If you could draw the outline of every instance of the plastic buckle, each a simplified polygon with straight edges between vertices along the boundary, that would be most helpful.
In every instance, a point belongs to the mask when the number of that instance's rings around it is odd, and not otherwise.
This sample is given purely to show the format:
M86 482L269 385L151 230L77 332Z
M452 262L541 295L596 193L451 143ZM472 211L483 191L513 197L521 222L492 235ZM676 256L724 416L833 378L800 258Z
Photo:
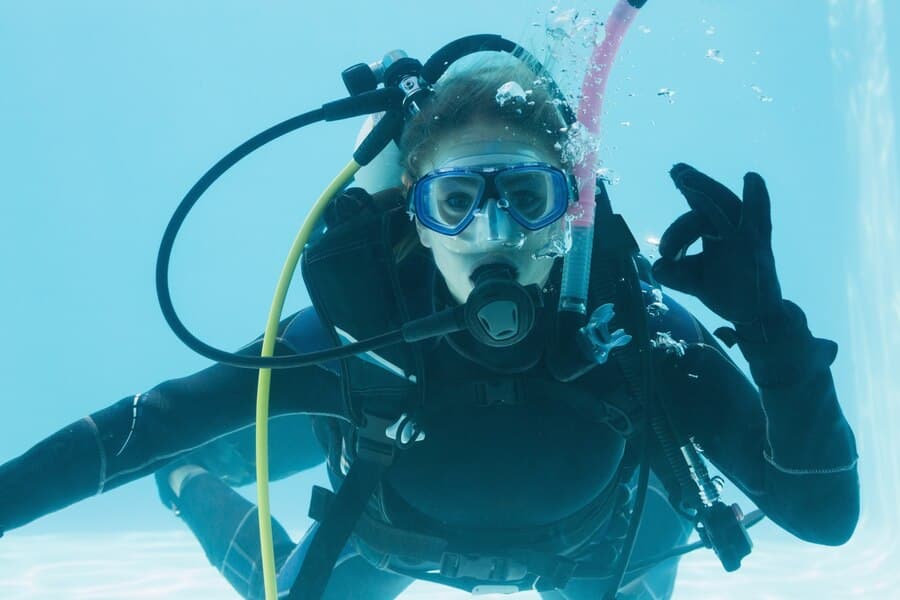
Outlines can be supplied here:
M481 581L493 582L505 582L521 580L529 574L524 566L504 557L482 556L470 556L458 553L446 552L442 556L440 566L441 575L452 578L470 578Z
M612 350L626 345L631 341L632 337L620 329L610 332L609 326L615 314L614 307L610 302L600 306L594 310L587 324L578 331L577 341L579 347L586 358L598 364L604 364L608 359Z
M336 495L332 491L322 487L314 485L312 490L310 504L308 512L308 516L312 519L320 523L324 521L330 509Z
M396 421L397 417L383 417L363 411L364 425L357 429L356 444L356 455L359 459L377 463L388 466L392 463L395 455L395 442L388 436L387 432Z

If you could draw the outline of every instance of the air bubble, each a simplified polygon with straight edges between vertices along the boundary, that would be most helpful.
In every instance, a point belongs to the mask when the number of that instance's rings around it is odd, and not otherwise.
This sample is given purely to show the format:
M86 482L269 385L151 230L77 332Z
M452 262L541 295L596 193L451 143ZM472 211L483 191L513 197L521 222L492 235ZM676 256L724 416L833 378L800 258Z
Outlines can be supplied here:
M565 10L557 14L557 6L550 11L550 15L547 20L546 31L549 37L557 41L571 38L577 29L578 15L578 10L573 8Z
M725 59L721 55L720 50L711 48L706 51L706 58L707 58L717 63L721 64L725 62Z
M769 103L773 102L774 98L765 94L761 88L757 85L751 85L750 87L752 91L756 94L759 101L765 103Z
M669 307L665 304L662 292L659 289L653 288L649 292L652 300L646 307L648 315L652 318L661 318L669 311Z
M664 97L669 104L674 104L674 96L676 95L676 91L667 87L663 87L657 92L657 96Z
M515 105L526 102L526 92L521 85L513 81L509 81L500 86L497 90L495 96L495 100L502 109L508 105Z
M595 174L598 179L611 186L616 185L620 183L621 179L618 175L616 175L614 170L609 168L602 167L595 170Z
M664 349L666 354L672 354L679 358L684 356L686 351L686 344L683 339L677 341L672 337L670 332L657 332L655 339L651 340L651 345L655 348L660 348Z
M531 255L534 260L553 259L564 256L570 251L572 244L571 221L566 220L563 230L556 234L552 235L545 245L539 248Z

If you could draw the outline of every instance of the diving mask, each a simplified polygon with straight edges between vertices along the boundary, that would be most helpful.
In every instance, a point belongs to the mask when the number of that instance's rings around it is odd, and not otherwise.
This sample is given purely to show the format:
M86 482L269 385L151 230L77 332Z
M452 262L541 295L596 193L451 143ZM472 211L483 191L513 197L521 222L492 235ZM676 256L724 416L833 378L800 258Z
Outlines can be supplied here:
M480 167L447 167L430 172L416 182L411 193L411 208L423 226L444 235L454 236L463 231L481 211L485 211L489 202L496 202L496 208L507 212L514 221L526 229L533 231L541 229L560 218L566 211L572 196L573 186L570 179L562 170L545 163L527 162L518 164Z

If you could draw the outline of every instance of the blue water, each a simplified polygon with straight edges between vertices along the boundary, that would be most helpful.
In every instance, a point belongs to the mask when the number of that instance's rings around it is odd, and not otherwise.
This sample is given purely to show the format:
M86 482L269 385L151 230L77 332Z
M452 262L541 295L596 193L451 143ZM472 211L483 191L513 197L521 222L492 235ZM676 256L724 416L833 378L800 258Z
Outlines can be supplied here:
M153 275L158 241L173 208L194 180L225 152L262 128L342 95L341 69L398 47L422 57L459 35L494 31L545 52L549 1L423 3L175 2L95 2L0 2L0 227L2 405L0 409L0 461L12 458L49 433L99 407L207 365L170 334L156 303ZM697 553L684 560L675 598L900 598L896 585L900 451L893 432L900 431L900 341L900 274L892 263L900 253L900 159L897 136L900 6L883 0L713 2L650 0L630 33L610 82L601 155L613 181L610 194L640 240L659 235L686 207L665 173L674 162L686 161L736 189L747 169L764 175L773 199L776 259L785 295L805 308L814 334L836 340L841 349L833 370L843 406L859 440L864 512L854 540L839 549L805 545L767 523L754 532L757 547L738 574L724 574L710 553ZM312 199L348 159L359 121L317 126L265 148L221 180L192 214L174 251L172 284L177 308L196 333L222 347L239 346L261 330L284 254ZM182 525L158 504L153 484L146 479L46 517L0 539L0 598L228 598L231 594ZM309 486L324 479L318 469L273 486L273 513L292 531L303 531ZM403 598L454 598L460 595L418 583ZM575 81L578 52L555 59L561 81ZM611 0L559 4L603 15L613 6ZM681 298L711 329L721 322L690 298ZM288 299L289 312L309 303L300 284Z

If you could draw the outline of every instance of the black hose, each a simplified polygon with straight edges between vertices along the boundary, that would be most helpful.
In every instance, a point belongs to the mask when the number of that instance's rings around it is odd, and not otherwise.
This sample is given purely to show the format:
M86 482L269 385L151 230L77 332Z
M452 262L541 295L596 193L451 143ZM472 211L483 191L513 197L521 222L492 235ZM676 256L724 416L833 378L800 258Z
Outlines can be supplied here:
M646 407L648 413L648 421L652 422L660 408L657 403L655 393L655 373L650 336L638 271L632 256L628 255L622 259L620 271L623 275L626 287L630 293L628 300L635 311L632 326L634 330L640 356L641 382L640 389L636 390ZM634 547L644 508L649 481L651 437L656 433L655 428L645 422L642 438L642 455L636 499L625 543L613 577L603 600L615 600L624 579Z
M271 357L246 356L218 349L203 342L191 333L177 315L173 305L169 285L169 267L173 245L178 233L188 214L205 191L225 172L246 156L262 146L286 134L326 118L322 109L316 109L282 122L254 136L233 150L211 167L192 187L176 209L164 233L158 255L156 270L157 296L165 319L178 338L194 351L217 362L244 368L294 368L354 355L401 342L403 338L399 329L369 339L339 347L315 352Z
M617 565L603 600L616 600L618 592L626 573L635 544L646 500L649 485L650 463L650 441L651 433L649 428L645 428L642 437L642 453L636 496L631 518L629 522L629 526Z

